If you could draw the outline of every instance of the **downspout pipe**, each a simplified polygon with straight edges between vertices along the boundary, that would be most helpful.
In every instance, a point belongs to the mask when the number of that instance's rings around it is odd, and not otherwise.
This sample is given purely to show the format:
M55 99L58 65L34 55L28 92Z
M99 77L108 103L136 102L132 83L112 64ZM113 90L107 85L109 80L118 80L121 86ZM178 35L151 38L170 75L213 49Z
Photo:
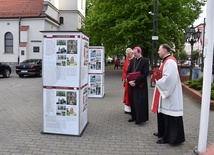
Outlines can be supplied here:
M20 32L21 24L21 17L19 17L19 21L18 30L18 65L20 61L20 48L19 45L20 47L21 35L21 30Z

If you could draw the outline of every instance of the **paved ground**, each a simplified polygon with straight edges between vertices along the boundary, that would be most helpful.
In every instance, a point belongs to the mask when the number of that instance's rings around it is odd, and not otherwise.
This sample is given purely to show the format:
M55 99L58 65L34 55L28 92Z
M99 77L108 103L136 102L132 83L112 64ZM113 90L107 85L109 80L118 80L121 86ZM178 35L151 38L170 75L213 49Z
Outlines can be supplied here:
M150 118L148 122L140 126L127 122L129 115L124 114L122 101L123 89L121 81L121 70L115 70L111 67L106 67L105 86L106 96L102 99L89 99L88 119L89 123L86 129L81 137L58 135L41 134L43 126L42 117L42 78L34 78L30 77L24 78L19 78L16 74L12 74L10 79L0 78L0 155L84 155L193 155L193 148L198 145L198 140L200 113L200 104L184 93L184 121L186 137L186 142L177 146L173 146L166 144L161 145L154 142L158 139L151 134L156 131L156 115L150 113ZM210 111L210 116L208 141L213 143L214 133L214 128L213 123L214 119L214 111ZM149 87L150 104L153 93L153 88Z

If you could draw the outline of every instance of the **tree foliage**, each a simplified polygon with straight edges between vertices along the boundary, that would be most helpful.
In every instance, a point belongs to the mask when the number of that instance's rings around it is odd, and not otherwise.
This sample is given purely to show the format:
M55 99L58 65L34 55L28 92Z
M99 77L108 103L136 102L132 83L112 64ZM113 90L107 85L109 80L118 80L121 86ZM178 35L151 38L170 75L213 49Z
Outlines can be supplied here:
M90 45L102 45L105 47L105 51L108 53L117 55L124 52L127 47L133 47L137 45L141 46L144 52L147 56L151 52L152 42L153 20L153 16L148 12L153 12L153 0L87 0L86 18L84 22L85 26L84 26L83 30L90 38ZM158 20L158 34L159 38L158 42L161 44L163 43L167 43L172 46L177 50L182 49L185 41L184 36L184 31L198 18L201 11L201 7L204 3L197 0L180 0L176 1L172 0L162 0L158 2L158 12L157 16Z

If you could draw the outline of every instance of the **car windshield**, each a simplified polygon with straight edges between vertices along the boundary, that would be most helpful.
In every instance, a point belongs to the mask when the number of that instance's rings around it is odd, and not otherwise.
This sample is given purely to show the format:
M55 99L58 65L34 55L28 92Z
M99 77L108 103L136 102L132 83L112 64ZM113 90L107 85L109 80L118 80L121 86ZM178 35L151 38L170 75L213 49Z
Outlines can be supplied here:
M39 60L29 59L31 60L26 60L21 63L31 64L34 64Z

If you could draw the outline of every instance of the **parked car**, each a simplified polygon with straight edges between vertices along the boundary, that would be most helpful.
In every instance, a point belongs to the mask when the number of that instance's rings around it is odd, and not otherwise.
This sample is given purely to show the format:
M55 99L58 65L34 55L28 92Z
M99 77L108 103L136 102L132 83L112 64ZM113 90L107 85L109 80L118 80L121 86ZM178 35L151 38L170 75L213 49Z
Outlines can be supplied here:
M29 59L25 60L17 65L16 66L16 72L19 76L20 77L24 77L25 75L29 75L42 76L42 59Z
M0 63L0 74L3 75L4 78L9 78L11 73L11 69L9 65Z

